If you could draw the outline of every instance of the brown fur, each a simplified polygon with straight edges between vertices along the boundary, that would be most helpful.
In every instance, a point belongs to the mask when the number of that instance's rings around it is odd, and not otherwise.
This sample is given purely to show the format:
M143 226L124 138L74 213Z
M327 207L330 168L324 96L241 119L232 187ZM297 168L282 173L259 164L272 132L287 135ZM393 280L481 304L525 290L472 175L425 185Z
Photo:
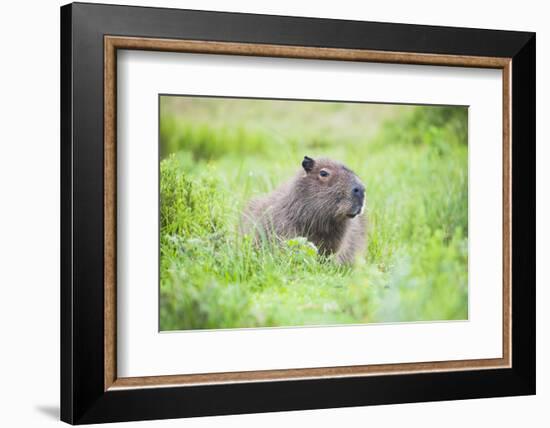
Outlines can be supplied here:
M245 231L254 231L256 237L264 236L285 239L301 236L305 237L317 246L321 254L330 255L334 254L340 263L352 263L358 252L364 250L366 238L366 220L363 214L364 198L364 186L356 175L341 163L328 159L314 160L306 156L302 164L303 168L295 177L264 197L253 199L249 204L244 214Z

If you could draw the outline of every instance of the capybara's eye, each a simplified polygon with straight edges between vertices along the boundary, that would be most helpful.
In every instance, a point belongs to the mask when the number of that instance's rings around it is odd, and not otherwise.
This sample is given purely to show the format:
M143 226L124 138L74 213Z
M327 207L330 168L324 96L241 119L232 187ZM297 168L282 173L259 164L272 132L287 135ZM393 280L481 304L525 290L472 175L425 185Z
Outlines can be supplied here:
M322 177L326 177L330 175L329 172L325 170L321 170L319 174Z

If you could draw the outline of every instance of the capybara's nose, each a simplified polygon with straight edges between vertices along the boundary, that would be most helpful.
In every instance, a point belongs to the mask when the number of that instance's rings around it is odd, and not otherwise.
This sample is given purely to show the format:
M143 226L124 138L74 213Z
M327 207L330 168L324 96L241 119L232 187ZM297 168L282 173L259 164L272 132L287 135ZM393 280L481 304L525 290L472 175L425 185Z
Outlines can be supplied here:
M365 190L363 186L359 185L355 186L354 186L352 190L352 195L361 199L365 198L364 197Z

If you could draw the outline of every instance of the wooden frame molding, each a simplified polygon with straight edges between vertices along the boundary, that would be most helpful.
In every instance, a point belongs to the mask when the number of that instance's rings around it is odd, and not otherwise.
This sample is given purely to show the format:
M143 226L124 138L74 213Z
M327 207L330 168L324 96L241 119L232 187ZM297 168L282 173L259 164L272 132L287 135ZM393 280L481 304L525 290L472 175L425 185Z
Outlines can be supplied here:
M196 385L324 378L355 377L386 374L390 375L410 373L506 368L511 367L512 328L511 309L512 274L511 270L512 220L511 212L512 178L511 152L512 76L512 62L510 58L412 53L261 44L105 36L104 41L104 390ZM503 358L412 363L256 371L144 377L118 378L116 364L116 199L117 180L116 163L116 65L118 49L124 49L194 53L334 60L488 68L501 69L503 74L503 278Z

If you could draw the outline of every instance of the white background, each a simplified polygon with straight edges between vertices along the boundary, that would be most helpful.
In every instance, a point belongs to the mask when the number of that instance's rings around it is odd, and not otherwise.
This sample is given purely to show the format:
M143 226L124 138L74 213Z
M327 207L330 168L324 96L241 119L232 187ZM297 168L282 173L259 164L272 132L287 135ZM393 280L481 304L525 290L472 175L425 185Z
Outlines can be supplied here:
M2 112L0 170L2 203L0 211L0 321L2 337L0 357L1 389L1 425L9 427L38 427L58 425L59 376L59 61L59 1L4 2L0 10L0 28L2 32L2 61L0 87ZM547 22L549 16L542 1L463 1L446 5L439 1L412 1L361 2L354 0L302 2L287 0L259 2L233 0L157 1L125 1L136 4L322 17L537 31L537 139L538 145L537 232L537 289L538 396L324 410L135 423L123 426L234 427L325 426L430 427L500 426L548 426L550 397L550 368L548 364L550 348L550 319L545 303L549 298L550 271L548 242L550 238L550 206L548 184L550 180L549 115L549 75L550 29Z
M123 51L118 54L117 80L118 162L117 293L118 376L127 377L256 370L492 358L502 357L502 162L486 163L487 159L502 159L502 70L409 65L331 62L280 58L253 58L157 52ZM158 332L158 93L166 93L386 102L469 105L469 202L469 317L467 321L380 324L266 329L229 329L214 331Z

